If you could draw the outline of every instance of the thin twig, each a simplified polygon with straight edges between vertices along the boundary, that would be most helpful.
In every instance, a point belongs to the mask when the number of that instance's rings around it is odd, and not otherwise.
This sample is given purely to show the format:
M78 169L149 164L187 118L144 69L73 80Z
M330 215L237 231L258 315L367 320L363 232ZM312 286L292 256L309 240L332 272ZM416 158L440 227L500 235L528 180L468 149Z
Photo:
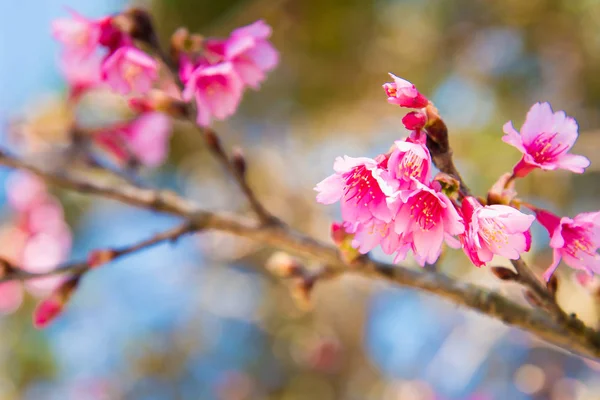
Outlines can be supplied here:
M102 250L110 253L110 261L151 247L158 244L169 241L175 241L186 234L197 231L194 225L187 222L178 227L162 232L142 241L129 246L115 249ZM17 280L22 281L41 278L50 276L67 274L76 275L81 275L92 269L96 266L90 259L83 261L66 263L53 270L41 273L35 273L29 272L20 268L11 268L9 273L0 278L0 284L9 281Z
M336 248L325 244L283 225L265 225L239 215L204 211L198 205L171 192L150 190L126 185L113 185L81 179L68 175L47 171L31 163L0 152L0 164L15 168L25 169L56 185L82 193L94 194L139 207L180 216L192 223L195 229L219 230L243 237L301 256L318 261L334 270L387 280L394 284L418 289L441 297L451 302L480 312L531 333L541 339L574 353L587 357L600 360L600 334L576 322L566 324L550 319L538 310L520 306L496 293L488 291L473 285L456 281L440 274L413 270L406 267L376 262L363 257L350 266L342 260Z
M234 179L239 188L246 198L252 209L263 224L270 225L277 225L282 223L279 219L272 215L263 205L259 200L247 181L245 174L238 169L223 147L217 134L211 129L198 125L195 119L197 113L194 105L188 104L187 119L193 124L204 139L210 152L214 157ZM181 80L178 69L178 65L164 49L160 44L151 21L147 21L151 24L147 27L153 32L149 35L151 39L147 43L156 55L170 71L173 80L180 90L184 91L184 85Z

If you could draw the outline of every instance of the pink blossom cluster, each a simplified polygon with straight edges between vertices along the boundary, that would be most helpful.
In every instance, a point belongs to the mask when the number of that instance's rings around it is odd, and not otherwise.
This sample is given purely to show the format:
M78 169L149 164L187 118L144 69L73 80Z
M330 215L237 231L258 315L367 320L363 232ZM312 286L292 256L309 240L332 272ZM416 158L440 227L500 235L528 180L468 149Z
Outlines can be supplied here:
M15 268L21 268L26 271L34 273L43 273L54 269L69 256L71 245L71 232L64 218L63 208L56 198L49 194L45 185L40 179L26 172L14 172L7 181L7 200L14 213L14 219L1 228L0 235L2 242L0 249L0 257ZM23 284L17 281L11 281L0 284L0 312L9 313L16 310L23 301L23 285L32 294L39 297L46 296L62 283L63 278L57 276L37 279L27 281ZM5 267L4 274L10 273Z
M117 26L113 16L108 16L97 19L89 19L71 10L71 18L63 18L54 21L52 27L53 36L64 45L62 60L68 80L72 82L74 89L81 91L83 86L87 88L104 81L114 90L122 94L133 92L142 94L148 92L158 76L158 63L154 58L135 47L133 38Z
M133 38L117 26L115 22L116 16L109 16L96 19L88 19L71 10L71 17L54 21L52 28L54 37L63 44L64 48L61 60L61 66L69 86L69 100L74 104L87 92L107 86L119 94L125 95L131 93L144 96L148 95L158 77L158 63L154 58L135 47ZM171 126L168 116L151 109L145 109L128 122L113 125L99 129L93 136L93 142L122 164L135 162L145 166L154 167L162 163L167 155Z
M515 260L530 247L529 227L535 218L510 207L501 205L483 206L475 198L469 197L463 200L462 207L444 192L439 181L431 178L432 162L430 153L425 143L427 122L424 108L430 103L412 84L392 75L394 82L383 85L390 103L410 108L419 108L404 117L404 125L413 132L405 139L396 141L388 153L379 155L373 159L367 158L338 157L333 165L335 173L322 181L314 189L319 192L317 201L324 204L340 203L342 217L346 231L355 235L352 244L363 255L379 245L386 254L395 255L394 262L402 261L411 250L417 262L422 265L434 263L440 256L444 242L451 247L461 247L477 266L484 265L495 253Z
M71 11L71 17L54 21L52 28L54 36L64 47L61 64L69 86L69 99L74 103L90 90L107 86L121 95L133 94L138 97L130 98L131 109L142 114L130 122L101 129L94 137L95 143L121 162L136 161L147 166L155 166L161 163L167 154L170 125L165 117L158 113L172 111L169 103L194 100L196 104L198 125L208 127L213 119L222 120L234 114L238 107L246 87L257 89L266 78L266 73L277 65L279 58L278 53L268 41L272 30L263 20L234 30L227 39L210 38L202 40L199 47L181 45L177 50L178 77L172 76L159 80L159 64L156 59L136 47L134 38L123 29L123 16L131 16L126 13L94 19L90 19ZM174 83L177 78L184 85L181 89Z
M182 53L180 61L180 78L185 85L182 98L187 101L195 99L198 111L197 122L200 126L209 126L213 118L218 120L222 120L234 114L241 100L243 92L247 86L257 90L266 77L266 73L271 70L277 65L279 58L278 53L267 39L271 36L271 26L260 20L249 25L234 30L227 39L208 39L203 42L204 47L202 54Z
M379 246L386 254L394 255L394 262L402 261L410 250L420 265L434 263L440 256L444 242L451 247L461 247L473 264L479 267L491 261L495 255L515 260L531 248L530 226L536 220L545 227L551 236L550 245L554 253L554 260L543 276L549 280L561 260L571 267L591 274L600 272L600 212L578 214L575 218L560 217L525 203L536 215L528 215L518 210L520 201L515 202L514 180L525 176L535 169L549 170L564 169L581 174L590 163L587 158L569 153L578 136L577 122L562 111L554 112L548 103L538 103L533 105L519 134L510 122L504 125L504 141L520 150L524 154L511 173L504 175L492 188L488 194L489 205L458 188L442 188L443 177L431 179L432 159L426 143L431 118L437 118L437 112L430 112L431 103L412 83L390 74L394 81L383 85L389 103L414 110L408 113L402 120L404 125L411 133L406 139L396 141L391 150L374 158L337 157L333 167L335 172L315 186L318 202L324 204L340 203L343 229L350 238L351 246L364 254ZM340 224L335 224L339 245L349 242L340 240Z

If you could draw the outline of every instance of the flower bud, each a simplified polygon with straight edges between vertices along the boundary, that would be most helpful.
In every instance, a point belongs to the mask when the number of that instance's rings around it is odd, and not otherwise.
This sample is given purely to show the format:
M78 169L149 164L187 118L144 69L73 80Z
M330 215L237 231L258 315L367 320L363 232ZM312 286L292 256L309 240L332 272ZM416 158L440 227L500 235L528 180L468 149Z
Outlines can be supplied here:
M314 284L314 280L310 279L298 278L298 280L293 283L291 287L291 294L294 301L300 310L307 311L312 309L311 295Z
M57 316L61 314L78 285L81 275L75 275L61 284L50 296L40 302L35 309L33 315L33 323L35 328L40 329L44 328L50 324Z
M232 164L235 168L238 173L242 176L244 176L246 172L247 167L245 158L242 149L238 147L237 147L233 149L231 159Z
M427 119L426 115L424 113L416 111L412 111L405 115L402 119L402 121L406 129L411 130L420 130L426 125Z
M355 234L347 232L347 228L344 223L333 222L331 226L331 236L340 253L341 257L343 261L349 264L361 257L360 252L352 246L352 244Z
M388 97L388 102L391 104L395 104L402 107L413 108L423 108L429 103L428 99L420 93L412 83L396 76L390 73L390 75L395 82L389 83L385 83L383 87Z
M514 188L514 180L510 181L511 173L505 173L495 182L488 192L487 197L487 201L489 205L496 204L509 205L517 195L517 193Z
M99 250L94 250L89 253L87 258L87 262L90 268L96 268L100 266L110 262L116 258L117 254L116 250L110 249L97 249Z
M196 34L190 34L187 28L181 27L175 31L171 37L170 46L171 55L174 60L180 60L181 56L186 53L197 53L201 52L204 44L204 40L203 36Z
M505 267L497 266L495 267L491 267L491 271L498 279L506 281L515 281L517 280L519 276L517 273L510 269Z
M554 297L556 297L556 295L558 288L558 279L556 275L552 275L550 279L547 281L546 286L549 293Z
M434 177L434 181L440 182L442 192L447 196L452 199L457 199L460 187L460 183L457 179L450 175L445 173L440 172Z
M118 27L121 31L126 33L133 38L149 44L154 47L154 46L158 45L155 31L150 13L144 9L138 8L131 8L123 13L114 17L113 20L113 24Z
M296 276L303 276L303 269L301 264L298 260L287 253L283 252L276 252L269 258L265 266L272 274L278 277L283 278L288 278Z

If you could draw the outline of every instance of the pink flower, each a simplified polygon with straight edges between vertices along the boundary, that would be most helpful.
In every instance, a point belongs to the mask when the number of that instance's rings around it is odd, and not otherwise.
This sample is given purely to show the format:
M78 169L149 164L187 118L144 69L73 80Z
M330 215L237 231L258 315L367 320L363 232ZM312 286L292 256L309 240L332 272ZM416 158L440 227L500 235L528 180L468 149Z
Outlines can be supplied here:
M394 82L392 83L385 83L383 87L388 97L388 103L410 108L422 108L427 106L429 102L427 98L420 93L413 84L408 81L398 77L390 73L389 75L393 78Z
M15 281L8 281L10 282L0 283L0 314L8 314L12 313L18 309L22 303L24 295L22 286L21 282Z
M61 68L69 87L69 100L76 100L89 91L101 84L101 60L96 57L90 57L82 60L74 58L70 56L64 56L61 62Z
M422 265L435 262L441 253L442 245L445 238L453 245L455 240L450 239L454 235L458 235L464 232L463 220L460 216L449 198L441 192L439 183L433 182L431 188L412 178L417 188L413 190L403 190L398 192L399 210L395 218L395 232L403 236L404 242L410 244L417 260Z
M554 113L549 103L537 103L532 106L527 115L526 120L521 129L521 133L517 132L510 121L505 124L503 128L505 135L503 141L515 147L523 153L523 157L514 168L514 174L519 177L523 177L536 168L547 170L566 169L576 173L581 173L589 166L590 162L587 158L579 155L567 154L574 144L578 136L578 127L576 121L561 111Z
M402 119L403 124L407 130L420 130L426 125L427 121L427 116L422 112L417 111L413 111L406 114Z
M386 254L391 255L396 253L394 261L395 262L405 259L407 253L411 248L410 244L404 241L402 235L397 233L394 229L394 221L386 222L375 219L366 224L357 224L354 231L355 234L352 243L353 247L357 249L361 254L365 254L372 250L379 245Z
M562 259L568 265L572 268L585 271L589 274L600 274L600 256L597 252L600 245L600 212L580 213L572 219L567 217L561 218L545 210L536 210L536 216L538 221L546 228L550 235L550 247L553 248L553 262L543 274L544 279L548 281L556 269Z
M11 207L17 212L24 213L32 209L38 205L46 201L48 197L47 189L45 183L38 177L28 172L20 171L16 171L9 176L6 183L7 199Z
M401 181L400 189L409 189L413 184L412 177L423 184L428 184L430 180L431 160L430 154L426 146L419 142L415 142L410 138L406 140L396 141L388 162L388 168L391 176Z
M95 136L96 142L102 147L108 151L121 162L129 162L132 158L144 165L150 167L155 167L161 164L165 159L168 153L168 147L171 130L171 120L164 114L156 112L149 112L141 115L133 121L123 125L119 125L101 132Z
M243 82L235 70L232 63L228 62L223 62L215 65L200 65L191 73L186 83L182 96L185 101L189 101L195 97L197 104L198 111L197 122L200 126L209 126L213 117L219 120L222 120L234 114L241 100L243 89Z
M357 222L365 223L375 218L388 223L392 218L392 212L387 203L387 198L395 189L393 181L386 170L387 159L382 156L375 160L368 158L354 158L345 156L337 157L334 166L335 173L317 184L315 189L318 193L317 202L324 204L331 204L341 200L341 210L343 221L352 223Z
M113 21L111 16L105 17L95 20L86 18L70 9L71 19L65 18L58 19L52 22L52 35L65 46L65 55L70 58L76 58L83 59L89 56L101 45L107 47L111 52L122 46L131 45L132 39L113 25Z
M156 60L137 48L129 46L125 46L118 49L107 57L102 64L102 79L114 90L124 95L132 91L141 94L147 93L152 87L153 81L157 79L157 75L158 65Z
M256 89L265 78L265 73L275 68L279 60L278 52L274 48L267 39L271 36L271 27L261 20L244 27L239 28L233 31L228 39L224 40L206 40L206 49L210 55L218 57L219 60L229 61L232 63L235 70L241 78L244 84Z
M492 259L495 254L511 259L518 259L521 253L529 251L531 242L531 236L528 230L535 219L533 215L527 215L509 206L501 205L482 206L474 197L466 197L462 203L462 211L466 227L464 234L460 236L464 251L474 264L478 267L484 265Z
M58 19L52 22L52 35L65 46L66 54L70 57L85 58L93 53L96 49L102 35L102 22L88 19L73 11L70 11L72 18L64 18Z

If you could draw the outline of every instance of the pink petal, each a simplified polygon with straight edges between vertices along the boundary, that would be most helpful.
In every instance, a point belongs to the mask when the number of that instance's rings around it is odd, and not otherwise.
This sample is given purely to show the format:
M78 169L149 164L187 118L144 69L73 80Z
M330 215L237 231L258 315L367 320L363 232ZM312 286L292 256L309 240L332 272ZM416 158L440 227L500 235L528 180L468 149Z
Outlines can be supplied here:
M583 173L586 168L590 166L590 160L584 156L571 154L564 154L558 159L557 164L558 168L569 170L575 173Z
M258 67L264 71L269 71L275 68L279 61L279 53L268 41L262 40L257 41L255 46L246 53L246 56L250 58Z
M556 132L553 130L554 126L554 114L549 103L545 102L546 103L535 103L530 109L527 114L526 119L521 129L521 134L524 145L526 146L532 142L539 134L544 132L549 133Z
M266 39L271 35L272 31L271 27L262 20L258 20L258 21L243 27L238 28L233 31L231 35L234 36L250 36L256 38Z
M5 314L9 314L17 310L20 306L23 300L23 290L20 282L15 281L11 281L0 284L0 313Z
M345 183L344 182L341 176L337 174L333 174L322 181L315 186L314 190L319 192L316 198L318 203L325 204L332 204L340 200L343 193Z
M515 147L522 152L525 153L526 149L524 148L521 136L515 129L511 120L503 125L503 131L506 135L501 138L504 142L511 145Z
M553 251L553 260L551 264L543 274L543 278L546 282L549 281L554 272L558 266L561 260L561 254L559 250L555 249Z

